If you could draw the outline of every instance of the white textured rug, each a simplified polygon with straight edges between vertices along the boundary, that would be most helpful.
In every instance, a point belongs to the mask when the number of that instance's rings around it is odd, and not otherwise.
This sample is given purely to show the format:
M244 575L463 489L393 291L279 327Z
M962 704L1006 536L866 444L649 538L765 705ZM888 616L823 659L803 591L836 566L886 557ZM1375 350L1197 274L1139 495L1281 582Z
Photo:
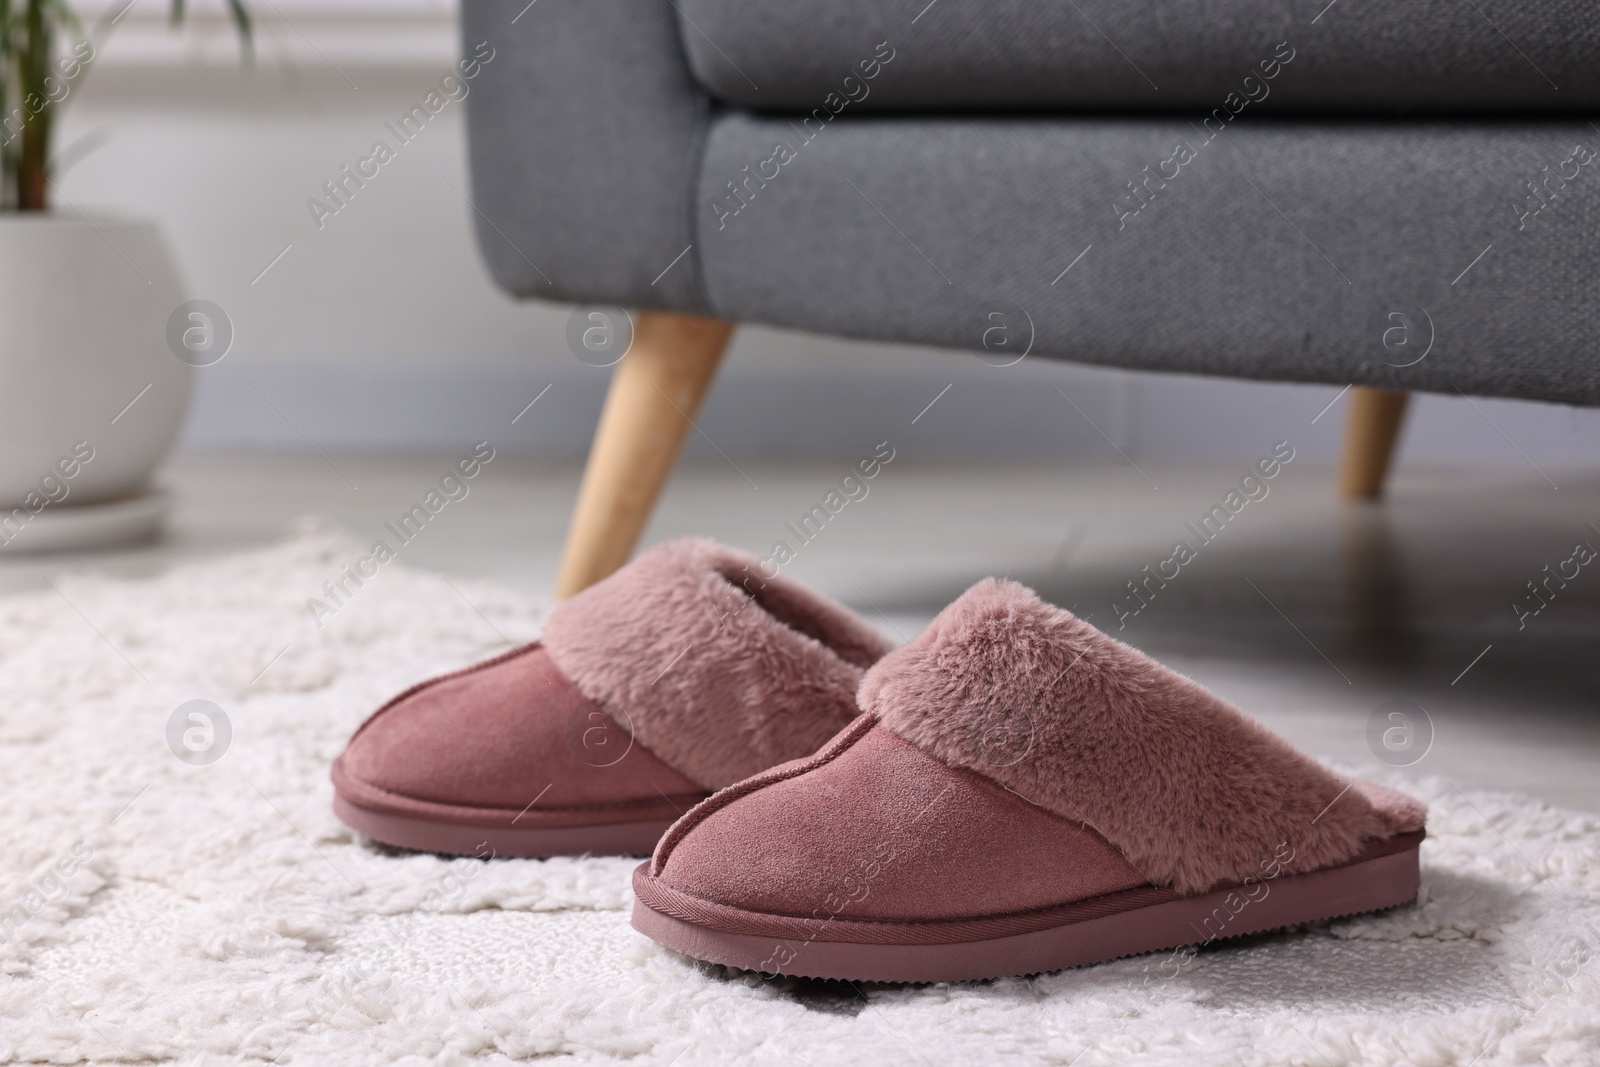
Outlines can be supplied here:
M182 567L147 583L61 577L55 590L0 601L0 1062L157 1061L375 1064L400 1062L873 1063L959 1064L1008 1060L1064 1064L1597 1064L1600 1049L1600 819L1554 809L1526 797L1459 793L1442 781L1421 789L1431 806L1422 903L1390 914L1210 948L1174 977L1157 956L1024 980L917 989L774 981L697 966L638 937L628 926L630 859L474 862L390 853L355 840L331 815L327 765L367 711L408 683L536 634L541 611L503 592L388 565L318 630L305 602L365 550L338 532L308 523L274 549ZM172 710L195 698L216 702L232 722L228 751L209 766L180 762L166 740Z

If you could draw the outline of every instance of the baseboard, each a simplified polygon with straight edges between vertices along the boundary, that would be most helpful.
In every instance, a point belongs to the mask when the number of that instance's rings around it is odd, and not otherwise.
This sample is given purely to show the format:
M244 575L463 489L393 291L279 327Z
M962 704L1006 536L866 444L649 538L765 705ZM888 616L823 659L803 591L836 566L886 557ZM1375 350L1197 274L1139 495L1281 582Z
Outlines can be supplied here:
M729 359L699 417L688 447L691 453L778 457L848 457L883 439L911 448L919 456L976 460L1133 458L1202 459L1252 455L1283 439L1306 457L1334 459L1345 415L1339 387L1272 384L1161 374L1140 374L1040 361L1000 369L963 355L892 349L865 359ZM188 449L299 449L308 444L339 451L451 450L465 441L487 439L515 451L570 457L585 455L611 373L570 359L464 365L239 359L201 370L183 444ZM1526 402L1425 396L1415 405L1402 439L1402 459L1433 463L1510 465L1537 462L1591 464L1600 457L1600 411Z

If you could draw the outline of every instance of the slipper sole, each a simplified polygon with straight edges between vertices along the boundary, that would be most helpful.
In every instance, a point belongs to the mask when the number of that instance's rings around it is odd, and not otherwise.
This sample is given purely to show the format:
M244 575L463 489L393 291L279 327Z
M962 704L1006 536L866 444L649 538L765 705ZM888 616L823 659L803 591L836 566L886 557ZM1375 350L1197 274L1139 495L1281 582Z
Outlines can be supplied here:
M698 960L766 973L825 979L894 982L966 981L1041 973L1389 908L1413 901L1418 891L1420 830L1375 843L1350 863L1320 870L1185 897L1151 886L1036 912L965 920L888 922L783 916L749 912L692 897L657 883L644 863L635 872L634 928L659 943Z
M343 823L367 837L386 844L424 852L481 857L547 858L562 855L649 855L675 818L572 826L514 827L447 823L381 812L362 807L335 793L333 811Z

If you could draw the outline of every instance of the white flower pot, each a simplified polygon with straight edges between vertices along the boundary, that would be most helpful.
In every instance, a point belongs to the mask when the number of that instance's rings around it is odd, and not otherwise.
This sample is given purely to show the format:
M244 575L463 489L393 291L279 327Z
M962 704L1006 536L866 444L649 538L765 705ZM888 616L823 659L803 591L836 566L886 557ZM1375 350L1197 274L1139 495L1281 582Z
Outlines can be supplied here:
M69 508L127 500L147 492L152 474L176 440L189 399L193 367L176 357L168 344L168 319L186 296L169 249L156 223L112 216L62 213L0 215L0 518L50 500L30 518L56 517ZM91 448L92 459L73 463Z

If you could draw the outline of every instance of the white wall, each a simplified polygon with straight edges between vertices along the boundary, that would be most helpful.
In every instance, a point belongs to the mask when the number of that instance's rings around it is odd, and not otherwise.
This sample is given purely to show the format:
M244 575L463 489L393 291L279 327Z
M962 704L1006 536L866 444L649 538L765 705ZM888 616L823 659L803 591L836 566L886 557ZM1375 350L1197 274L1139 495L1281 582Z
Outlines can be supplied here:
M184 445L189 449L304 448L303 433L323 447L373 449L450 447L479 435L552 454L584 451L607 377L568 354L563 333L568 308L512 303L492 287L471 244L460 105L452 104L319 231L305 203L343 164L351 163L449 68L455 55L453 7L433 0L256 4L260 56L254 70L240 70L230 28L202 3L188 30L171 33L158 0L142 0L100 39L99 57L75 90L62 126L63 194L75 207L129 210L162 218L198 295L224 306L237 330L234 350L202 373ZM954 387L916 424L923 454L999 457L1113 456L1111 441L1133 458L1254 454L1266 439L1288 436L1317 455L1332 456L1343 416L1339 407L1310 423L1339 390L1121 373L1040 362L1000 370L961 354L752 329L742 332L699 425L727 453L776 455L852 454L908 422L949 383ZM1600 412L1515 402L1423 397L1408 428L1403 459L1425 462L1519 464L1591 463L1600 456ZM547 384L552 388L526 416L510 421ZM1068 392L1083 414L1063 401L1051 385Z

